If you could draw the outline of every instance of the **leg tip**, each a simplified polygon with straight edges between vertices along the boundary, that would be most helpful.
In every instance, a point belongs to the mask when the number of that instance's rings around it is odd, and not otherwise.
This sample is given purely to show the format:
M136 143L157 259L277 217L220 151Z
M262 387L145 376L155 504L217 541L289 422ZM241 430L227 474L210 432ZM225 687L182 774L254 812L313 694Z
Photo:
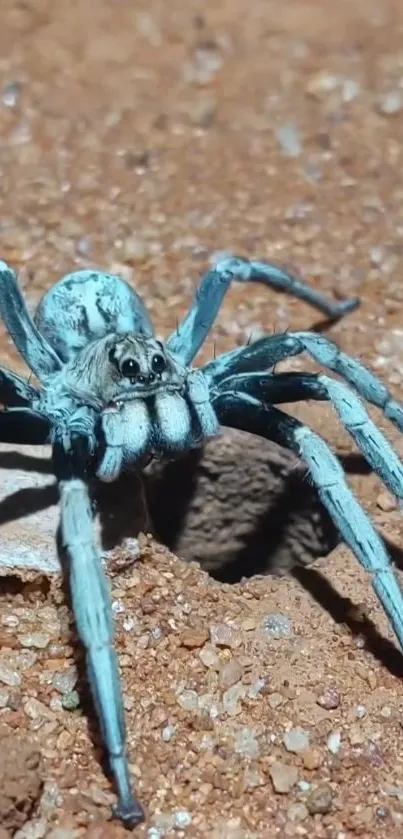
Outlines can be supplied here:
M145 813L143 808L139 802L133 797L129 802L123 802L121 801L112 808L113 817L121 821L126 828L130 829L134 828L145 820Z
M343 316L356 310L359 306L361 302L360 297L353 297L336 304L334 308L335 318L336 319L343 317Z

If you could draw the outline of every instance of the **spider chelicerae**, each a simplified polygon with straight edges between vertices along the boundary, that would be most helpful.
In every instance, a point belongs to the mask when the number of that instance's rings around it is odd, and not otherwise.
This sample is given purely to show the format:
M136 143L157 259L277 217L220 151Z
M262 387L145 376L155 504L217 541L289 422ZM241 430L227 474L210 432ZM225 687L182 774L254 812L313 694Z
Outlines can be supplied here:
M372 585L403 648L403 595L382 540L347 485L340 463L319 434L273 405L304 400L328 400L373 469L396 497L403 498L403 466L391 445L369 417L359 396L382 409L386 417L402 431L403 410L376 376L321 335L308 332L274 334L220 355L197 369L191 364L210 330L232 280L259 282L308 302L334 321L359 305L356 298L334 303L274 265L230 256L218 261L202 278L188 313L165 343L158 340L141 299L122 278L95 270L78 271L64 277L43 296L33 319L28 312L14 272L4 263L0 263L0 313L15 346L38 381L37 386L8 370L0 367L0 441L17 444L51 444L54 473L59 484L61 509L60 533L65 555L76 625L85 650L89 681L118 796L115 815L131 828L144 819L144 811L132 792L127 759L125 724L117 657L113 647L113 623L110 594L93 533L93 493L96 480L111 482L126 468L140 470L155 457L172 459L218 434L221 426L236 428L261 436L297 453L306 464L321 499L345 540L363 567L370 572ZM303 352L350 384L323 374L301 372L275 373L275 364Z

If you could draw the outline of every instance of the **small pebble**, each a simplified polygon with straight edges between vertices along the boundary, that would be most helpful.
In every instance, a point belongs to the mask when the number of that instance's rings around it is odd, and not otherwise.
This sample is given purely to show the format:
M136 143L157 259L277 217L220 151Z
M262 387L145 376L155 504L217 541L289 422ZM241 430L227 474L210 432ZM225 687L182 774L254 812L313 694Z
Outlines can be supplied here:
M321 755L319 751L315 749L308 749L301 754L304 766L308 771L312 771L316 769L321 765L322 761Z
M267 782L265 776L256 768L258 767L251 765L253 766L247 766L245 769L243 781L243 787L245 790L250 789L254 789L265 786Z
M49 644L51 639L50 636L42 633L32 633L28 635L19 636L19 640L22 646L28 648L32 648L45 649Z
M199 652L199 657L201 661L207 669L212 669L218 671L220 670L221 664L219 656L214 646L210 644L206 644Z
M255 630L257 626L257 622L256 618L252 617L248 617L243 620L241 624L241 627L243 631L251 631Z
M285 700L283 695L275 692L275 693L269 695L268 698L268 703L272 709L274 709L278 707L282 704L283 704Z
M226 690L223 696L223 711L231 716L235 716L241 712L240 700L244 698L246 694L246 687L241 684L235 684Z
M55 672L52 679L52 685L59 693L64 694L73 691L77 682L78 676L77 672L75 668L71 667L59 672Z
M8 615L3 615L1 619L1 621L2 625L14 628L18 626L20 622L18 617L15 615L12 614Z
M15 839L44 839L47 829L47 824L45 819L34 819L25 823L21 829L16 831L13 835Z
M294 802L288 807L287 812L287 816L292 822L298 821L302 821L307 818L309 814L308 810L306 806L303 802Z
M217 100L215 96L204 96L194 100L187 104L186 108L186 112L194 126L195 126L205 129L209 128L213 123L217 112Z
M280 639L281 638L290 636L292 632L292 625L290 619L285 615L273 613L274 614L269 614L264 617L261 625L264 633L272 638Z
M311 96L320 98L324 94L330 93L336 90L340 83L340 78L326 71L319 71L310 78L306 87L306 92Z
M301 791L302 792L306 792L310 790L311 788L311 783L304 780L302 780L298 782L298 787Z
M266 685L265 679L261 678L257 678L250 686L247 694L249 698L254 699L262 692Z
M174 813L173 823L176 828L182 829L188 827L191 823L192 819L191 815L188 810L184 809L177 809Z
M346 79L343 84L342 91L342 97L344 102L350 102L354 100L358 95L360 91L360 84L356 80L350 79Z
M0 663L0 682L10 687L18 687L21 683L21 678L19 674L10 667L5 664Z
M215 644L216 646L232 648L238 648L242 642L242 637L240 632L236 629L226 624L222 623L213 625L210 628L210 637L211 643Z
M0 688L0 708L4 708L8 706L9 698L10 694L8 690L4 688Z
M399 90L390 91L382 96L379 102L379 110L383 115L387 116L391 116L396 114L402 110L403 104L403 93Z
M252 728L245 726L237 731L235 735L235 751L239 754L251 758L257 758L260 753L259 745L254 732Z
M275 791L282 794L288 794L298 781L298 768L280 762L276 762L271 766L269 770L273 786Z
M136 235L132 235L123 242L122 254L125 261L130 264L134 264L143 262L147 259L149 252L146 242Z
M53 718L54 714L46 705L40 701L36 699L31 697L25 702L24 707L25 712L32 720L36 720L42 717L49 717Z
M385 512L392 512L398 508L398 502L396 498L392 494L385 490L382 490L378 495L376 501L378 508Z
M296 727L285 733L283 737L283 742L287 751L295 753L303 752L309 748L309 735L304 729Z
M317 699L317 704L323 708L327 710L332 710L337 709L340 703L340 695L337 689L333 687L329 687L320 694Z
M307 797L306 804L308 810L311 815L328 813L331 809L332 805L332 789L326 784L321 784L311 791Z
M364 705L357 705L355 711L355 715L357 719L361 719L365 717L367 712L367 711Z
M299 129L294 123L287 123L279 128L276 133L277 139L278 142L284 155L291 157L298 157L301 153L302 147Z
M340 748L341 744L341 731L333 731L329 736L327 742L327 746L329 751L333 754L337 754Z
M2 101L5 106L11 108L16 106L18 102L21 92L21 84L16 81L15 82L11 82L4 87L2 91Z
M199 701L199 696L196 691L192 690L185 690L180 694L178 695L177 700L178 704L184 709L189 711L193 711L197 709Z
M71 711L75 710L79 707L80 703L80 698L78 693L75 689L66 693L62 697L62 707L66 710Z
M166 725L162 730L161 735L164 742L170 742L177 728L173 725Z
M219 674L219 686L225 690L235 684L242 679L243 673L243 669L239 662L235 659L231 659L223 664Z
M385 719L389 719L392 715L392 708L389 706L383 706L380 710L380 715Z
M186 629L181 633L179 638L181 645L189 649L202 647L208 638L208 634L206 630L200 629L199 630L189 628L191 629Z

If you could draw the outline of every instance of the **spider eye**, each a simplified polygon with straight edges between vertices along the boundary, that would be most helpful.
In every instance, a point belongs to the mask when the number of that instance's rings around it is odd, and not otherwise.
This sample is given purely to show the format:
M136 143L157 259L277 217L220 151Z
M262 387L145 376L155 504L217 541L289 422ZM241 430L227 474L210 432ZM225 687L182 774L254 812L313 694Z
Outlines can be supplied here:
M140 366L138 362L132 358L128 358L123 361L121 365L120 370L121 374L125 377L132 378L138 375L140 371Z
M154 373L159 374L163 372L166 368L166 362L163 356L157 354L153 356L151 364L152 370Z

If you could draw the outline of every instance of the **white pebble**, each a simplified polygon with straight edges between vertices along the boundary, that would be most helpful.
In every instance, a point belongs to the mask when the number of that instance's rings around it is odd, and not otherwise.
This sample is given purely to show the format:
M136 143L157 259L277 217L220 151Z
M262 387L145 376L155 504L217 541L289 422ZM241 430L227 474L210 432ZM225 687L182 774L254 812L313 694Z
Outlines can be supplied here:
M367 711L364 705L359 704L358 706L357 704L355 711L355 715L357 719L361 719L365 717L367 712Z
M177 728L173 725L166 725L162 730L161 735L164 742L170 742Z
M32 633L28 635L19 636L19 640L22 646L28 648L32 648L45 649L49 644L51 639L50 636L43 633Z
M337 754L340 748L341 742L341 731L333 731L329 736L327 742L328 750L333 754Z
M192 690L185 690L177 697L177 701L179 705L186 710L192 711L198 708L199 697L196 691Z
M177 809L174 814L174 826L179 828L183 828L188 827L191 823L192 819L191 815L188 810L184 809Z
M248 697L252 699L256 698L262 691L266 685L266 681L262 678L257 678L250 686L248 690Z
M387 93L383 95L380 101L379 106L381 113L387 116L396 114L402 109L403 105L403 96L400 90L395 90Z
M21 679L20 675L5 664L0 663L0 681L10 687L18 687L21 683Z
M235 750L237 753L250 758L257 758L260 753L259 745L254 732L251 728L245 726L237 731L235 735Z
M7 707L10 695L8 690L4 688L0 688L0 708L4 708Z
M293 123L287 123L279 128L276 133L277 139L278 142L284 155L291 157L297 157L301 154L302 148L300 136L300 133L297 126Z
M279 639L283 637L287 637L291 635L292 631L292 625L290 620L286 615L274 613L272 614L268 614L263 618L262 625L262 629L265 634L273 638Z
M283 737L283 742L286 749L290 752L296 753L304 751L309 748L309 735L304 729L297 727L285 733Z

